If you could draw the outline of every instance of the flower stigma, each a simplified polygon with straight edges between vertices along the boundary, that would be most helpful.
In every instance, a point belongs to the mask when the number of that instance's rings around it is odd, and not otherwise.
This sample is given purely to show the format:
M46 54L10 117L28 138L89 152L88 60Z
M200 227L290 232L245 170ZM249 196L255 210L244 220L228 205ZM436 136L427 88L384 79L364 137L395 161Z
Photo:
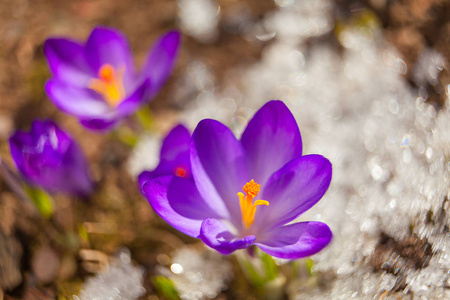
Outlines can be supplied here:
M110 106L115 107L118 105L125 96L125 92L123 84L123 77L125 69L126 68L122 67L117 70L110 64L103 64L99 70L98 74L98 78L93 78L90 83L89 88L93 90L102 95L105 100Z
M242 217L242 221L246 228L248 228L253 224L256 210L256 206L263 205L269 206L269 202L265 200L257 200L253 202L254 197L256 197L260 190L260 185L252 179L251 181L246 183L243 187L243 191L247 194L245 195L239 191L238 195L240 202L241 211Z

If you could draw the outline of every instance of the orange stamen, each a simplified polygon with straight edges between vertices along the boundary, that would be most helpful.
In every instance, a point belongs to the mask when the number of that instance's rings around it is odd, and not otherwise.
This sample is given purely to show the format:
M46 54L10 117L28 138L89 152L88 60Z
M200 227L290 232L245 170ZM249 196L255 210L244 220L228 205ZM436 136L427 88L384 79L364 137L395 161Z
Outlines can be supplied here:
M125 92L123 84L124 67L120 68L116 71L113 66L108 64L104 64L99 70L98 77L91 80L89 87L91 89L102 95L107 103L114 107L118 105L125 96Z
M260 185L258 184L252 179L251 181L246 183L243 187L243 191L247 194L245 195L240 192L237 194L240 200L240 204L242 217L242 221L246 228L248 228L254 223L254 219L256 211L256 207L260 205L264 205L268 206L269 202L265 200L257 200L253 202L254 197L256 197L260 190Z

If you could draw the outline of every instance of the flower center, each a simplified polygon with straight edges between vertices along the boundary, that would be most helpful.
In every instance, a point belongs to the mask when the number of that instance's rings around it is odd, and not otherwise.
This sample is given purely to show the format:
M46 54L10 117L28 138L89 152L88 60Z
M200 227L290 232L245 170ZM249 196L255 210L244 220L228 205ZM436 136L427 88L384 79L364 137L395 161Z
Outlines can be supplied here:
M257 200L253 203L253 198L257 196L260 190L260 185L258 184L252 179L251 181L246 183L243 187L243 191L247 194L245 195L239 191L238 195L240 202L241 211L242 217L242 221L246 228L248 228L253 224L256 210L256 206L263 205L269 206L269 202L265 200Z
M126 68L122 67L117 70L112 66L108 64L103 64L99 70L98 78L93 78L90 83L89 88L93 90L102 95L105 100L110 106L115 107L118 105L125 96L125 92L123 84L123 77L125 69Z

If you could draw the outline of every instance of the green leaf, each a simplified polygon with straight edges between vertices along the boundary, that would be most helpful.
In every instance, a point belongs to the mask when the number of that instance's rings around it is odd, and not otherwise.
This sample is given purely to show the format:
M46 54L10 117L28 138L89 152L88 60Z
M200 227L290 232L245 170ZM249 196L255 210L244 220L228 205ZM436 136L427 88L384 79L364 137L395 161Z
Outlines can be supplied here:
M305 260L305 265L307 269L308 273L310 276L314 276L315 275L315 271L313 270L314 264L314 260L310 258L309 258Z
M152 282L155 288L158 292L160 294L164 297L170 300L176 300L180 299L177 291L175 287L173 282L169 279L163 276L156 276L152 278Z
M264 285L266 281L264 277L260 275L258 271L254 268L249 260L243 260L242 262L242 266L244 271L248 277L248 278L253 285L258 288L262 288Z
M268 281L272 280L276 278L278 274L278 266L275 262L271 256L261 251L261 259L263 263L266 275L266 280Z
M46 219L50 218L53 214L54 211L52 198L42 189L28 186L24 184L24 187L27 194L41 215Z

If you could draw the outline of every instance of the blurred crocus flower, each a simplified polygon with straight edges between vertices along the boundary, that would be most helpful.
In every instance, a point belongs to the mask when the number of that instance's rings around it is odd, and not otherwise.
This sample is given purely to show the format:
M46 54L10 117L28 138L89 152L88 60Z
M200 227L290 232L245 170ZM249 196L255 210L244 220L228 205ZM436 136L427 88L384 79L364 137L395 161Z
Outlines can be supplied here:
M92 192L93 188L93 184L88 173L88 164L81 150L74 140L65 132L58 127L54 122L35 120L32 125L30 132L17 131L11 136L9 140L12 157L16 166L26 181L30 184L39 186L52 193L59 192L86 196Z
M180 42L180 34L176 31L169 32L160 38L152 48L142 69L138 72L135 67L130 49L126 39L120 32L111 28L97 27L91 33L85 44L81 44L72 40L63 38L51 38L45 41L44 52L53 76L47 83L45 89L47 94L57 107L63 111L79 118L81 124L93 130L105 130L111 128L119 120L135 112L140 106L157 94L171 73L176 59Z
M327 159L319 155L302 155L302 144L300 132L293 116L282 101L271 101L262 107L250 121L240 140L236 139L232 132L226 126L215 120L204 120L199 123L192 136L190 147L190 158L192 179L172 175L160 176L149 180L142 185L142 191L156 212L172 226L186 234L200 239L207 245L224 254L255 245L268 254L280 258L295 259L315 254L326 246L332 240L332 234L327 224L312 221L288 224L319 201L329 187L332 175L332 167Z
M158 166L152 171L145 171L140 174L138 178L138 181L141 186L148 181L156 177L167 175L172 175L185 178L191 178L191 170L189 154L190 142L190 133L187 128L180 124L174 128L168 133L163 142L160 153L160 160Z

